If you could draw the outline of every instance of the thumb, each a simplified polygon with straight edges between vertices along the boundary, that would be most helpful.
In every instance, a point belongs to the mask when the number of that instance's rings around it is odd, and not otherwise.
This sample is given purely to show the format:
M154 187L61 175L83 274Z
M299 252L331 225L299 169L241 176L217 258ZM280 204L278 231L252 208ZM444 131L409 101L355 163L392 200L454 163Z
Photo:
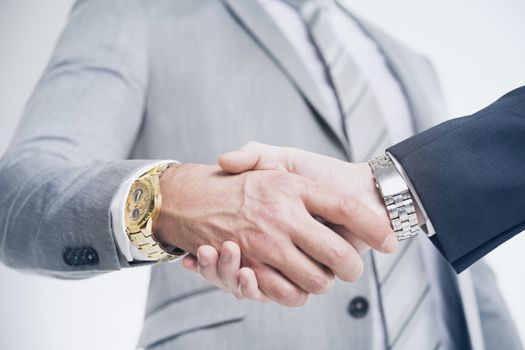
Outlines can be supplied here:
M256 167L260 157L260 154L253 148L248 147L244 146L238 150L229 152L223 154L219 157L218 162L222 169L230 173L235 174L241 173L247 171L252 170Z
M286 170L281 164L286 154L285 149L274 146L267 145L255 142L249 142L238 150L222 154L218 160L218 164L226 171L230 173L236 174L252 170Z

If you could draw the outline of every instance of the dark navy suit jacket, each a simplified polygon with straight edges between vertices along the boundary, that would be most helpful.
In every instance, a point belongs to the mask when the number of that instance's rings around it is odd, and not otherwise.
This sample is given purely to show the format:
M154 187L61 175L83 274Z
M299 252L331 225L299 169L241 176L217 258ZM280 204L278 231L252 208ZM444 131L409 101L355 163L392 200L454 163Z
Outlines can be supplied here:
M504 242L525 229L525 87L521 87L507 94L486 108L470 116L450 120L404 141L387 150L400 162L411 181L436 232L431 240L455 269L460 272Z

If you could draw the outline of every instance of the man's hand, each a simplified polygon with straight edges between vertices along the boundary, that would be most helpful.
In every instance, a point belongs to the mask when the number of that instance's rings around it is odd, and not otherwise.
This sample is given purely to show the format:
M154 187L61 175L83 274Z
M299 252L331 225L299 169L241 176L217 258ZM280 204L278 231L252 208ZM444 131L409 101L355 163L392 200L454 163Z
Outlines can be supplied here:
M325 293L331 286L333 274L345 281L354 281L362 274L363 264L356 250L342 237L312 217L318 217L348 230L374 248L384 252L392 252L396 243L392 230L380 217L357 199L331 187L295 174L273 170L248 172L232 176L213 166L187 164L167 171L161 178L162 208L155 229L156 235L161 242L177 246L195 255L199 246L208 245L220 251L223 242L230 241L238 244L242 253L241 265L252 269L257 277L258 286L264 295L284 305L295 306L304 304L309 293Z
M370 168L367 163L352 163L343 161L330 157L309 152L300 149L274 146L254 142L250 142L238 150L221 155L218 162L225 171L234 174L252 170L278 170L303 176L319 183L328 185L354 198L358 198L378 215L382 223L390 227L390 222L384 203L375 186L375 182ZM370 248L366 241L351 231L339 225L328 225L335 231L339 233L362 254Z

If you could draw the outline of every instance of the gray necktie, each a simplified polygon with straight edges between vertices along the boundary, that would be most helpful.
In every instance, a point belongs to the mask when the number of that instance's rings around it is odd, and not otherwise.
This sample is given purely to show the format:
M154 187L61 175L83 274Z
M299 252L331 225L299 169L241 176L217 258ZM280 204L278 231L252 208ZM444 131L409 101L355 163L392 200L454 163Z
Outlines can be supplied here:
M327 76L335 92L342 118L343 129L349 143L353 160L359 162L366 161L384 151L386 147L390 145L390 139L380 111L379 106L367 80L347 52L334 30L323 1L307 0L286 0L293 6L297 8L308 30L311 40L316 47L326 69Z
M298 10L307 28L312 42L316 48L326 70L327 76L335 92L342 118L342 124L349 143L353 160L361 162L366 161L385 150L390 144L388 132L382 118L380 109L369 83L345 49L334 29L324 1L318 0L285 0ZM423 267L423 261L416 239L401 244L397 254L390 255L373 254L373 266L380 299L380 306L385 333L385 341L387 349L438 349L440 344L435 321L432 300L429 296L430 286Z

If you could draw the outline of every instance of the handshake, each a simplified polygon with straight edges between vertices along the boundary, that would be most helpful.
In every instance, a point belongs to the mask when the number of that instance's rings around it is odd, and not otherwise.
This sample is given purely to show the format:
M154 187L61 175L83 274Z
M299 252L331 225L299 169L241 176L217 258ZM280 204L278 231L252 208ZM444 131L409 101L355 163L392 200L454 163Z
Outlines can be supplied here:
M299 306L304 304L310 294L322 294L329 291L335 277L350 282L359 278L363 271L362 254L371 248L383 253L394 252L398 241L391 227L385 207L375 185L371 170L366 163L350 163L297 149L271 146L252 142L236 151L223 154L219 159L219 166L188 164L168 169L161 179L162 209L154 229L160 242L182 248L190 253L183 259L183 266L192 271L197 271L211 283L241 299L251 299L263 302L272 300L287 306Z

